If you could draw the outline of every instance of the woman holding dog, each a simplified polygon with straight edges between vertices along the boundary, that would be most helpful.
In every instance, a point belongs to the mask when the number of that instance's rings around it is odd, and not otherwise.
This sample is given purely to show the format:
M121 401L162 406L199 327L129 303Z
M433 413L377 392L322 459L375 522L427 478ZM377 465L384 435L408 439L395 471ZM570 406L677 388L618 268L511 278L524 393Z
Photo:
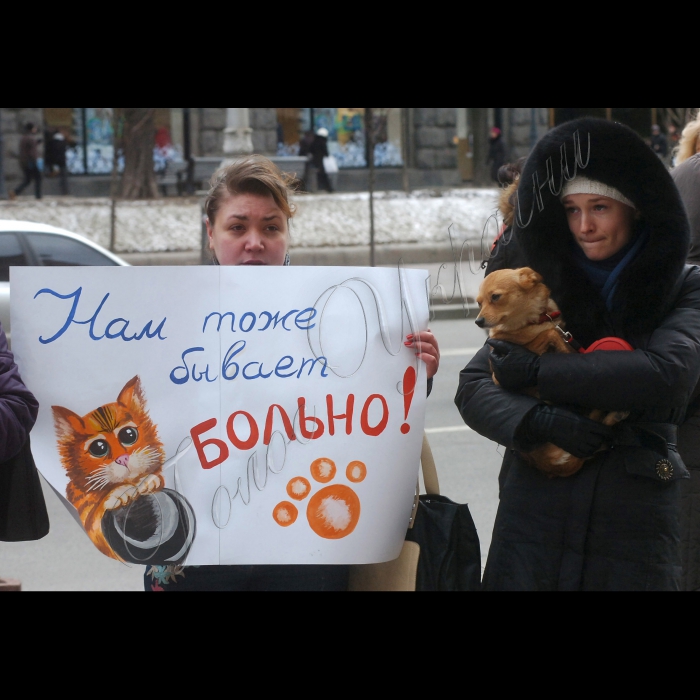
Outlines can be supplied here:
M516 344L491 339L462 373L456 402L467 425L508 448L500 476L500 504L484 579L485 590L679 590L681 575L679 519L680 482L689 475L677 451L677 426L683 422L688 402L700 376L700 268L685 266L690 230L680 197L666 168L633 131L619 124L584 118L555 128L535 146L520 179L514 231L528 264L548 286L574 340L585 350L604 338L622 338L633 350L610 350L618 341L598 351L537 355ZM578 472L562 478L531 467L525 454L549 442L586 461ZM628 413L627 419L610 428L587 417L595 409ZM524 393L537 386L539 399ZM496 306L505 300L490 298L487 302Z

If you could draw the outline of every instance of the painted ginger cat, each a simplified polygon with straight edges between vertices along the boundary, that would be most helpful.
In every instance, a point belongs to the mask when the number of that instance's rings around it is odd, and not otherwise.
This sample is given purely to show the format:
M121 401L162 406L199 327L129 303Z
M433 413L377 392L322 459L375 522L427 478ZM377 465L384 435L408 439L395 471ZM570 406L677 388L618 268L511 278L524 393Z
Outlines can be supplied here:
M102 532L102 520L106 512L126 506L140 495L161 491L165 484L161 471L165 458L164 448L146 409L146 401L138 375L126 384L115 403L107 404L82 417L63 407L52 406L61 460L70 480L66 493L67 499L77 510L87 534L100 551L111 558L120 559L109 545Z

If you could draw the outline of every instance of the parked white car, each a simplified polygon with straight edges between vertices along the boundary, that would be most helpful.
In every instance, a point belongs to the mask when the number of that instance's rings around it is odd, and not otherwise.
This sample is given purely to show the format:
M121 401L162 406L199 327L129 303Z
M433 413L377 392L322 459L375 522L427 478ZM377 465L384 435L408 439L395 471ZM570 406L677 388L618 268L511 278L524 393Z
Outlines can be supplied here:
M126 262L98 245L79 235L69 231L46 225L22 221L0 220L0 321L9 341L11 337L10 312L10 268L16 266L129 266Z

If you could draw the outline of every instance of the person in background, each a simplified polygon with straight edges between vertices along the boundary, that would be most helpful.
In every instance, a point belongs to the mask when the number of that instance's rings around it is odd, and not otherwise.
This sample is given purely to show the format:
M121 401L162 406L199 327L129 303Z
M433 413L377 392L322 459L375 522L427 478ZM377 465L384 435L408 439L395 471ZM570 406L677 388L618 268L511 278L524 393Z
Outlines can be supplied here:
M45 164L46 170L50 177L53 177L57 168L58 170L62 195L68 195L67 159L66 156L68 145L67 140L60 130L54 128L46 132L45 157Z
M314 130L308 130L303 136L300 141L299 155L307 158L303 178L300 184L300 191L309 191L310 171L312 166L311 157L311 148L316 136Z
M324 164L324 158L329 157L328 144L329 131L325 128L320 128L316 133L315 137L310 147L310 154L312 157L312 162L318 173L318 188L327 190L325 191L332 193L333 189Z
M695 119L687 124L682 133L678 147L675 154L675 165L679 166L694 155L700 153L700 111Z
M0 470L5 462L18 454L25 444L37 417L39 405L36 399L23 383L8 344L4 331L0 324Z
M683 570L681 588L685 591L700 591L700 386L694 392L683 423L679 431L678 446L681 456L688 467L691 478L682 482L681 487L681 554ZM684 131L677 157L677 166L670 172L679 191L689 218L691 239L688 262L700 266L700 118L688 125Z
M500 169L507 161L506 149L501 130L497 127L493 127L490 132L489 146L489 150L487 162L491 167L491 179L499 183L498 174Z
M20 186L10 193L10 199L16 199L32 181L35 183L35 191L36 199L42 199L42 174L39 168L39 146L42 140L37 138L38 128L32 123L28 123L25 127L25 132L20 142L19 161L24 174L24 180Z
M665 160L668 154L668 145L666 137L661 131L660 125L653 125L652 128L651 149L657 154L661 160Z
M488 258L484 263L486 267L485 276L502 269L515 269L526 266L517 241L513 235L513 229L517 208L517 192L519 181L526 159L521 157L517 162L504 165L499 169L498 180L502 187L499 199L499 210L503 218L503 224L494 242Z
M289 224L295 213L295 207L290 201L295 183L292 177L282 172L269 160L261 156L250 156L218 171L213 177L210 191L205 204L207 231L214 264L225 266L290 266L290 239ZM350 567L322 565L294 566L250 566L148 567L145 577L145 590L149 592L212 591L346 591ZM426 365L429 386L439 367L439 350L437 341L429 330L406 338L406 343Z

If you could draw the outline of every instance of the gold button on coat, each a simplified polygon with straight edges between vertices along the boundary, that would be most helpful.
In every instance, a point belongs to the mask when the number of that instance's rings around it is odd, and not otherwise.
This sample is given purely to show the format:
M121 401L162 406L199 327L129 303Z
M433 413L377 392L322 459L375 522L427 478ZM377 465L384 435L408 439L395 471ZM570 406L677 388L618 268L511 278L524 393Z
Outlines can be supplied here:
M673 478L674 471L673 466L670 461L664 459L657 461L656 467L656 471L658 476L663 480L667 481Z

